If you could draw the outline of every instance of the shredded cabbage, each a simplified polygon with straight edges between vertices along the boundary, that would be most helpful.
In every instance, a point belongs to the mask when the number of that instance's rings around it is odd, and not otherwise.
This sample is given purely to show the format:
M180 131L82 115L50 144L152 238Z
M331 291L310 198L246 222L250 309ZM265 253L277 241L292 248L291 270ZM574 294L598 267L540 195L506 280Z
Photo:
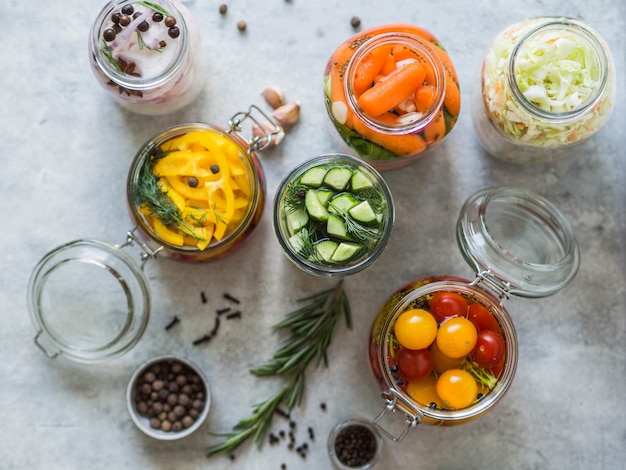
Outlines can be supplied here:
M525 34L540 24L546 22L547 18L536 18L513 26L502 33L493 42L485 58L482 80L484 102L491 120L508 137L515 141L539 147L553 147L565 145L586 139L602 127L608 118L613 107L615 88L613 70L609 68L609 76L604 91L596 105L590 106L602 90L604 75L602 65L593 46L582 35L562 26L539 29L528 36L519 48L515 58L514 68L515 82L526 100L540 111L553 113L553 117L546 119L528 112L513 95L507 79L510 56L518 40ZM590 107L587 111L576 113L586 107Z

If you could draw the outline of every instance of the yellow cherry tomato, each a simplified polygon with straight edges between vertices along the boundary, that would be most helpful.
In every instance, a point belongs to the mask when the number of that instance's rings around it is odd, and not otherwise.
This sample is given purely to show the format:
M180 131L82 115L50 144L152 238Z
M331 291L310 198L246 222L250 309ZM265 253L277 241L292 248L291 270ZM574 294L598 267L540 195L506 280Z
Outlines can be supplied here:
M437 345L437 341L434 341L429 348L433 361L433 368L436 372L440 374L450 369L455 369L460 368L464 358L451 358L446 356L442 353Z
M409 396L418 403L424 406L430 406L434 402L438 408L443 408L444 403L437 393L436 389L437 377L430 375L420 380L412 380L408 382L406 391Z
M475 346L477 341L477 332L476 328L472 322L466 318L462 317L454 317L445 321L441 324L437 333L436 341L439 349L444 355L450 358L460 358L465 356L471 352Z
M432 344L437 335L437 323L433 316L428 311L421 309L412 309L404 312L398 317L395 323L394 328L396 338L401 345L405 348L417 350L426 348Z
M461 409L470 405L476 401L478 392L478 386L476 381L470 373L461 369L450 369L441 374L437 380L436 387L436 391L446 407L456 409Z

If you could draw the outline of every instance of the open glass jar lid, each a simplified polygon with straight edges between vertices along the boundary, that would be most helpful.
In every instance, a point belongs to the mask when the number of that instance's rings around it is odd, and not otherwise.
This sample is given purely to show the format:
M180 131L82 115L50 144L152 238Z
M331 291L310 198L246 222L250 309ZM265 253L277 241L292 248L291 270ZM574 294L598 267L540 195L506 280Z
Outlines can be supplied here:
M572 228L567 220L553 204L539 196L517 188L500 187L481 190L468 199L461 210L457 225L457 239L463 255L477 273L489 273L490 278L503 283L509 293L525 297L542 297L554 294L570 282L577 272L580 261L579 248Z
M60 354L78 362L97 362L115 357L127 351L135 345L145 330L150 314L150 295L146 277L136 261L122 248L99 241L82 239L71 242L52 251L42 258L33 271L29 280L28 301L31 319L37 331L35 342L48 356L55 357Z

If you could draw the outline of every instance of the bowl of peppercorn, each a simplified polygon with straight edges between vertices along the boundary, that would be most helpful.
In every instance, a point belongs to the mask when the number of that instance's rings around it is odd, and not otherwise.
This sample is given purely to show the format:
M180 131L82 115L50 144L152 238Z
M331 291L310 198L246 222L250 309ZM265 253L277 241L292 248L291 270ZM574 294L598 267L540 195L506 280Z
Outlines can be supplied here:
M150 437L161 440L173 440L180 439L189 435L199 428L208 416L210 405L210 390L204 373L192 362L182 357L167 355L150 359L139 367L132 376L127 386L127 407L133 421L140 430Z
M352 417L339 422L330 433L328 441L328 451L332 462L335 468L341 470L364 470L373 468L379 460L381 456L383 444L383 439L372 422L366 420L358 417Z

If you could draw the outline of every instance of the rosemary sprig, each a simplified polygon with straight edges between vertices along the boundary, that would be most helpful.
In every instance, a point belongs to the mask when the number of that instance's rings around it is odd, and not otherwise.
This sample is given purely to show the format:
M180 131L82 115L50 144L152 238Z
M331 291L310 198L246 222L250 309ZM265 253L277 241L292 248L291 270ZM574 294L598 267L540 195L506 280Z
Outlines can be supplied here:
M286 315L285 319L273 326L274 331L289 330L291 334L267 363L250 371L255 376L276 376L288 378L286 382L268 399L255 405L251 416L238 422L231 433L217 434L225 438L223 442L212 446L207 449L208 456L224 453L230 453L250 438L261 448L278 407L283 404L291 411L296 405L300 405L305 391L305 373L311 362L315 361L317 368L322 362L328 367L327 349L331 342L333 332L339 317L344 316L348 328L352 329L351 313L348 299L343 287L343 280L337 286L301 300L308 303L302 307Z
M147 8L151 9L156 12L160 13L164 16L169 16L169 13L159 5L156 4L148 1L139 1L138 3L146 7Z
M112 52L109 48L105 40L103 38L103 46L104 47L100 48L100 52L104 55L109 62L118 72L122 73L122 71L119 65L113 56Z

